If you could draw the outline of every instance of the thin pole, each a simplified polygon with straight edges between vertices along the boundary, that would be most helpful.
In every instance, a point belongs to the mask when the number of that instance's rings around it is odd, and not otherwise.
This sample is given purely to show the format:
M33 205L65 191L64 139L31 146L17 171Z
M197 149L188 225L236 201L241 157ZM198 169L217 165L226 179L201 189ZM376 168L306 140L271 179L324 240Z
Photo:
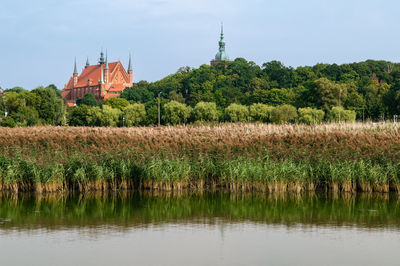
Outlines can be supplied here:
M341 123L341 89L340 87L339 94L339 123Z
M158 95L158 126L162 125L161 124L160 113L160 99L161 91Z

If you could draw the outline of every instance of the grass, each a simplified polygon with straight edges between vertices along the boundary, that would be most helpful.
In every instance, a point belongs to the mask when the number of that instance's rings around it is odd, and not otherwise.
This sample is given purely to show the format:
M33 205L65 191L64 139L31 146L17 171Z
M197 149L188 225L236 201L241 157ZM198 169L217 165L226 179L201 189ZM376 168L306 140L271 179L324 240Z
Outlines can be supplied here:
M14 192L25 191L50 192L59 191L79 191L139 189L164 190L201 189L213 189L221 187L234 191L260 191L264 192L287 191L304 191L325 190L353 192L383 192L396 191L400 194L400 126L396 124L371 124L353 123L351 124L327 124L314 126L300 125L230 124L208 126L198 126L115 128L56 127L0 128L0 189Z

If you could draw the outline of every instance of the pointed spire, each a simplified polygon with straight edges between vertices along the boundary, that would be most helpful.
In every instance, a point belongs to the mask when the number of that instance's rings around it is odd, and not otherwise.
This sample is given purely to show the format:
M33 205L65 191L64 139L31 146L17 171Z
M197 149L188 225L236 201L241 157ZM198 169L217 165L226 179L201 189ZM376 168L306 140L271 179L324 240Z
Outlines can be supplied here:
M128 72L131 71L132 71L131 55L131 53L129 53L129 54L129 59L128 68Z
M78 74L76 63L76 58L75 56L74 66L74 70L73 74Z
M226 52L225 50L226 44L224 38L224 31L223 24L221 21L221 29L219 45L219 52L216 54L214 62L215 61L229 61L229 57Z
M87 58L85 68L87 68L90 64L89 65L89 60L87 56Z
M103 68L104 67L100 66L101 67L101 71L100 84L104 84L104 77L103 72Z
M109 69L108 64L108 54L106 49L106 53L105 66L105 70L108 70Z

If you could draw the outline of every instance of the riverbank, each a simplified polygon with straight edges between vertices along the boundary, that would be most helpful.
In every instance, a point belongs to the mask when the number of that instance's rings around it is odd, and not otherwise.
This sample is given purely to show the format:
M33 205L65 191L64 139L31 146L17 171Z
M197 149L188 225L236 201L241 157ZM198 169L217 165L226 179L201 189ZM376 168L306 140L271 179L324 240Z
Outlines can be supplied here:
M61 127L0 128L0 190L16 192L27 191L47 192L68 191L78 191L82 192L132 189L147 190L197 190L223 188L234 191L257 191L262 192L293 191L297 192L321 190L325 191L368 192L378 192L385 193L392 191L400 192L400 126L396 124L353 124L330 124L313 126L301 125L229 124L206 126L201 125L169 127L111 128Z

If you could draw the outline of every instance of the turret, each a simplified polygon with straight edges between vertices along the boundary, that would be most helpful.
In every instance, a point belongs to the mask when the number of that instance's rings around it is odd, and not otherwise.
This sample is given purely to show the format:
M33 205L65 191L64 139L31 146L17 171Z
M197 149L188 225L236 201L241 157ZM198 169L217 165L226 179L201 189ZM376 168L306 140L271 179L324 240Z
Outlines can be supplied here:
M224 39L223 24L221 24L221 31L219 45L219 51L216 55L214 60L211 61L211 65L213 65L218 62L223 61L229 61L229 57L225 50L225 46L226 44Z
M75 57L74 65L73 80L74 87L78 82L78 73L76 63L76 59Z
M108 62L108 58L107 49L106 51L106 52L105 66L104 71L105 69L104 78L106 85L109 81L109 69Z
M104 66L100 65L101 69L100 80L99 79L100 89L100 96L104 96L105 94L104 76L103 71L103 67Z
M87 58L85 68L87 68L90 64L89 65L89 60L87 56Z
M132 85L133 81L133 76L132 65L131 58L131 54L129 54L129 60L128 67L129 83L131 83Z
M105 63L103 50L101 50L99 61L98 63L101 65Z

